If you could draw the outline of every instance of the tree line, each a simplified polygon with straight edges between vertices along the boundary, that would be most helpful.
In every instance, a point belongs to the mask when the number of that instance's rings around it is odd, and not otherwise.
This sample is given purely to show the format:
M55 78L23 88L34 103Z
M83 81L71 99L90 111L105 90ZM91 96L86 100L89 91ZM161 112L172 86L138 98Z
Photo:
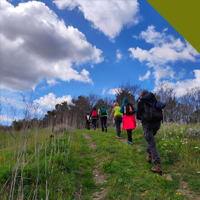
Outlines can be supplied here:
M55 105L55 109L47 111L44 117L40 119L35 118L31 120L27 120L25 119L17 121L14 121L12 125L18 130L23 126L23 123L28 123L30 127L36 125L36 124L42 128L52 126L54 127L57 124L64 124L68 127L72 127L76 129L81 129L85 128L85 117L87 113L91 111L94 106L98 109L100 105L104 104L108 112L109 118L108 125L112 123L112 118L111 116L113 104L116 100L121 106L123 103L123 98L128 97L130 102L137 106L138 101L140 92L142 89L140 85L136 84L130 84L130 81L125 83L121 83L116 91L115 98L106 97L102 98L101 96L97 94L91 93L87 96L81 95L73 99L69 105L67 101ZM160 101L166 104L166 106L163 112L164 116L163 122L172 123L200 123L200 87L195 87L189 90L187 90L185 94L181 96L177 96L174 88L169 85L165 83L161 83L153 93L154 93L158 101Z

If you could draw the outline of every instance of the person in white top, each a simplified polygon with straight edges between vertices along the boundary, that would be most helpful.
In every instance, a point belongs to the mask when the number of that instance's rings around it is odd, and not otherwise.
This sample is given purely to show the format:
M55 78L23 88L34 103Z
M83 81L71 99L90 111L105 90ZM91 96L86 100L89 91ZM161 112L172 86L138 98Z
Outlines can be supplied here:
M88 112L85 117L86 123L86 129L90 130L90 122L91 124L90 115Z

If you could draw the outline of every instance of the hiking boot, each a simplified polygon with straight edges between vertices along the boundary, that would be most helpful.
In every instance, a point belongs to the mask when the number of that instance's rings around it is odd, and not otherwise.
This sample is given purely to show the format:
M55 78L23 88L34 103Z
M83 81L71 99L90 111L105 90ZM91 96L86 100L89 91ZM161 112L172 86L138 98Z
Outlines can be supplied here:
M117 139L121 139L121 136L117 136Z
M129 146L133 146L133 142L130 142L128 139L127 142Z
M162 175L162 165L161 164L157 164L155 167L151 168L151 171L160 175L161 177Z
M107 128L106 127L105 132L107 132Z
M152 157L153 159L152 155L148 154L147 155L146 160L148 164L151 164L152 162Z

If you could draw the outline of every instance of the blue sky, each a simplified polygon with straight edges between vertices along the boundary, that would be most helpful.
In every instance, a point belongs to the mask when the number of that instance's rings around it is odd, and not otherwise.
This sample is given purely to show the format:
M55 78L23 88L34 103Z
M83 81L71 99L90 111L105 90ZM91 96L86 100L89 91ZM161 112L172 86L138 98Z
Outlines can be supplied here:
M125 82L129 80L131 84L140 84L142 88L145 88L151 91L155 90L160 83L164 81L175 89L178 97L185 94L186 90L200 85L200 55L147 1L139 0L141 1L106 1L50 0L37 1L1 0L0 22L1 30L0 35L1 47L0 51L1 61L1 81L2 121L11 121L15 117L14 114L8 114L8 108L12 105L13 109L20 109L24 106L21 93L28 97L32 93L34 102L39 104L40 115L47 110L53 108L55 103L59 103L66 100L70 103L71 99L80 95L86 95L92 92L100 95L114 98L115 91L121 82Z

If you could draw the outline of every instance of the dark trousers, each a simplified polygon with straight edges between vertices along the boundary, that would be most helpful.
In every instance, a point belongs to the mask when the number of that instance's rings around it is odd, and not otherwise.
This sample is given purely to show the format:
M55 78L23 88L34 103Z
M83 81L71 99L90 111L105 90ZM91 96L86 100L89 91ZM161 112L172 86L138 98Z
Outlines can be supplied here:
M86 127L89 131L90 129L90 122L86 121Z
M127 129L128 141L132 142L132 130L131 129Z
M157 133L158 129L159 131L160 126L160 122L152 123L148 123L144 121L142 123L144 136L146 140L146 145L147 153L151 155L152 155L154 162L155 166L156 165L161 163L161 160L157 150L156 145L154 138L154 137Z
M103 133L104 131L104 127L106 132L107 132L107 124L106 126L107 120L107 116L103 116L102 118L101 116L101 126Z
M120 138L121 134L121 128L122 118L120 117L121 118L115 118L115 120L114 118L116 127L117 133L117 134Z
M94 130L96 129L97 119L92 119L92 126Z

